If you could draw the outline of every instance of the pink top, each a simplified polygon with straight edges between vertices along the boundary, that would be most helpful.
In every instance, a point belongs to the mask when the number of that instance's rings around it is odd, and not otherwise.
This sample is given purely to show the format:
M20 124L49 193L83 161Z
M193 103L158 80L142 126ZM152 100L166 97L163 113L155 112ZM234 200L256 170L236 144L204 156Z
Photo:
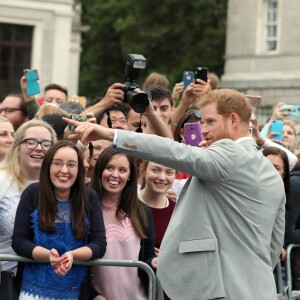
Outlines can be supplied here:
M146 295L139 278L137 268L127 267L95 266L92 267L93 277L93 283L96 290L109 300L120 300L118 299L130 300L134 299L139 300L143 300L148 299ZM114 259L119 260L123 259L130 260L138 260L140 249L140 245L141 239L137 236L129 218L125 216L121 221L116 218L116 203L102 203L102 207L106 231L107 245L106 254L102 257L105 259Z

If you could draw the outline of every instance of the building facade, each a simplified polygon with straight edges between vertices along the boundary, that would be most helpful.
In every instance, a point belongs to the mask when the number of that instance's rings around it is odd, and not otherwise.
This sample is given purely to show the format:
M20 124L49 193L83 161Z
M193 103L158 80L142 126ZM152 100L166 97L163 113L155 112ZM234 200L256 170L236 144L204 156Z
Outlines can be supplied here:
M42 93L44 86L50 83L58 83L68 88L70 95L76 95L78 91L79 68L81 47L81 33L83 29L80 23L80 7L75 5L73 0L0 0L0 94L1 100L8 93L19 91L19 82L23 69L37 69L40 77L39 81Z
M300 22L299 14L300 8L300 0L228 0L228 9L226 47L226 56L225 70L221 80L221 87L234 88L249 95L262 95L262 109L270 109L275 103L282 102L289 104L300 105L300 36L299 32Z

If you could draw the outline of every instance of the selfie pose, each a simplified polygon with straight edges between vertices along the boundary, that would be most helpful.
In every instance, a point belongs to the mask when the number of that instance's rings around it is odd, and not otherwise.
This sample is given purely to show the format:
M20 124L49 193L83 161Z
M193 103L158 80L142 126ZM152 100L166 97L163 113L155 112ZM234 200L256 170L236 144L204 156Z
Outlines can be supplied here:
M80 123L73 121L69 122L78 126L71 138L80 138L83 143L95 139L105 139L113 141L117 150L126 154L161 164L191 174L181 193L161 245L158 260L157 274L165 292L173 300L219 299L275 300L277 295L273 272L282 249L285 225L285 193L282 179L276 170L258 149L256 143L249 135L249 125L252 109L249 100L237 91L226 89L213 91L202 97L200 102L202 133L207 148L193 147L164 138L102 127L96 124Z

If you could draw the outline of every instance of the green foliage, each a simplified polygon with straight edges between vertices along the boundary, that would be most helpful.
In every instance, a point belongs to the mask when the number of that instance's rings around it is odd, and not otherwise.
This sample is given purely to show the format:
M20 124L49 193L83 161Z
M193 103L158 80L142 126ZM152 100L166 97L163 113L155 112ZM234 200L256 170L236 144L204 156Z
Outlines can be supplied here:
M90 26L90 30L83 34L83 51L81 57L80 84L80 94L91 98L103 95L108 87L115 82L124 82L124 71L126 59L129 53L143 54L147 60L147 69L138 80L140 86L148 74L154 71L164 74L170 79L170 90L175 83L181 81L183 70L194 70L196 66L205 66L219 75L223 74L224 60L227 0L146 0L142 1L124 0L76 0L80 2L83 10L82 23Z

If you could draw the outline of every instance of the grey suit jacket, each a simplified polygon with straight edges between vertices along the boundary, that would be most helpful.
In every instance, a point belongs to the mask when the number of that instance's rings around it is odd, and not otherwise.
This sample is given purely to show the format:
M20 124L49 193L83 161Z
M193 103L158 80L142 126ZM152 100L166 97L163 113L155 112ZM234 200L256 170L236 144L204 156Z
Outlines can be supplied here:
M273 270L279 257L283 245L285 214L285 195L283 182L278 173L268 160L258 150L253 139L245 139L238 143L228 139L217 141L207 149L187 146L159 136L137 134L118 130L117 135L117 147L127 154L169 166L192 175L184 187L176 206L160 249L157 274L166 293L173 300L185 299L270 300L277 299Z

